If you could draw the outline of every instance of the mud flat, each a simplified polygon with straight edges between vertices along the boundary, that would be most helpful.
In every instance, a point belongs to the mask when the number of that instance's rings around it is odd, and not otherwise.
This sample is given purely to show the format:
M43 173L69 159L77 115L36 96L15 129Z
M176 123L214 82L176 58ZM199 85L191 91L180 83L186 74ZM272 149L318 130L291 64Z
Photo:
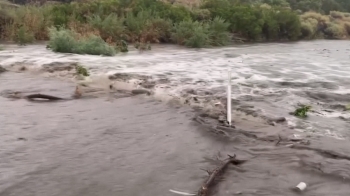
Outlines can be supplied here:
M0 119L2 123L0 134L0 196L95 196L99 195L108 196L122 195L127 196L174 195L169 189L178 190L194 194L208 176L203 170L211 170L223 163L218 160L224 160L229 153L247 161L239 166L229 165L219 182L210 189L210 195L226 196L231 195L261 195L291 196L297 194L291 189L301 181L309 185L302 195L311 196L315 195L324 196L348 196L350 189L349 183L350 173L350 146L348 141L302 133L297 133L283 125L271 126L252 117L235 116L235 129L219 126L217 121L193 110L193 108L171 102L166 103L144 94L135 96L125 91L111 93L107 83L104 88L87 93L89 96L67 101L47 102L33 102L23 99L12 99L7 96L12 90L27 93L43 93L61 97L70 97L76 87L75 83L26 72L9 72L0 73Z

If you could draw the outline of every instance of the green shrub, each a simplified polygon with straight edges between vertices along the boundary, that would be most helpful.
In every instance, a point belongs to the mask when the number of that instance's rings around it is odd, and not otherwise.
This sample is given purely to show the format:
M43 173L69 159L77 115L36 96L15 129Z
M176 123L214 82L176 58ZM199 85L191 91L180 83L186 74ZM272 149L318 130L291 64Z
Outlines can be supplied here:
M330 11L330 16L335 19L343 19L345 16L343 12L335 11Z
M276 18L279 24L279 38L282 39L287 38L285 39L292 40L296 40L300 37L301 33L301 25L300 20L298 15L291 11L286 9L282 9L277 11Z
M26 45L26 44L34 42L35 39L34 36L33 32L28 31L26 27L25 26L21 26L16 32L15 36L14 41L20 45Z
M88 37L80 40L77 42L75 43L77 44L74 48L73 52L79 54L99 55L111 56L115 55L116 52L114 48L106 43L101 37L93 35L92 35Z
M142 51L147 50L151 50L151 46L149 42L145 43L140 42L136 42L134 46L135 46L135 48Z
M346 31L349 36L350 34L350 22L344 22L343 24Z
M315 38L318 25L318 21L316 19L312 18L309 18L301 22L301 29L302 37L305 38L310 39Z
M75 66L76 74L80 75L85 76L85 77L90 76L90 75L87 69L84 67L80 65L77 65Z
M307 113L311 110L311 106L307 105L300 105L293 113L293 115L297 117L304 118L308 117Z
M208 24L196 21L184 21L177 24L175 25L174 30L172 37L173 41L177 43L177 44L184 45L189 47L198 48L205 47L210 45L210 37L209 26Z
M128 49L128 45L126 41L122 40L116 43L116 51L122 52L126 52L130 51Z
M128 29L131 41L136 41L141 37L143 32L146 28L152 18L152 14L148 11L142 11L134 15L132 12L128 13L125 19L125 23L127 28Z
M125 33L126 29L123 23L124 23L124 19L119 17L116 14L112 13L103 19L98 15L93 15L92 17L88 17L88 21L91 26L99 30L101 37L105 40L109 38L112 38L114 42L115 41L125 38Z
M94 35L89 36L89 37L77 40L75 38L76 35L71 31L66 29L62 29L50 28L49 32L50 40L48 46L50 48L55 52L70 53L84 54L97 55L101 55L112 56L116 53L113 47L104 42L102 38Z
M173 21L171 22L177 23L183 21L187 21L192 19L191 14L191 12L186 7L178 5L174 6L171 6L170 9L166 10L163 10L163 11L159 13L159 16L163 18L167 18L171 20Z
M194 9L192 12L192 18L195 20L203 21L210 20L211 18L211 12L207 9Z
M68 53L73 53L74 49L77 45L77 42L74 37L74 33L71 31L66 29L60 28L62 29L50 28L49 31L49 41L48 46L51 50L55 52Z
M53 21L53 25L56 27L66 27L68 24L70 17L71 16L73 15L74 7L69 4L57 4L59 5L54 5L51 11L51 20Z
M222 46L227 45L231 41L230 34L228 31L230 24L226 22L222 19L217 17L212 20L207 22L189 21L185 21L181 22L174 27L172 35L172 39L175 43L186 46L195 48L199 48L211 46Z
M153 40L156 42L162 42L169 43L170 41L172 26L173 28L171 21L169 20L164 19L160 18L154 18L149 26L149 30L153 31L153 36L154 36Z
M325 30L325 34L330 38L332 38L341 39L346 37L347 33L343 25L342 24L332 23L327 23L327 28Z
M153 16L171 20L173 23L177 23L186 20L191 20L191 11L187 8L181 5L172 5L161 1L149 0L137 0L133 12L136 15L140 12L147 10L153 14Z
M4 50L4 48L1 44L0 47L0 51Z
M209 24L209 29L210 41L210 45L215 46L224 46L228 44L231 40L230 34L228 31L230 24L226 22L222 19L218 17L217 17L210 21Z

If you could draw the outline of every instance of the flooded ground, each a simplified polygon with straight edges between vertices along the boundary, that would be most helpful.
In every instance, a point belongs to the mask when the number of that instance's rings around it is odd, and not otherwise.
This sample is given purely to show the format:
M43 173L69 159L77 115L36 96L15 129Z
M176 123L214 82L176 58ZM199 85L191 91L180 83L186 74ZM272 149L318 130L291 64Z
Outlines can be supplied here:
M77 62L88 67L94 76L104 76L116 73L127 73L111 78L128 80L138 78L153 77L147 79L146 85L162 96L166 94L188 100L196 97L200 105L211 108L216 103L225 97L228 67L232 69L232 84L233 108L257 116L283 116L287 118L290 127L310 133L325 135L346 139L349 135L348 129L350 118L350 112L345 110L350 101L350 69L349 62L350 48L347 41L314 41L312 42L282 43L246 45L234 47L194 50L165 45L153 47L152 51L140 53L135 51L113 57L105 57L84 55L62 54L55 54L46 49L44 45L39 45L20 47L8 45L5 51L0 52L1 65L8 66L21 63L32 69L39 69L48 64L61 62ZM295 110L298 103L311 105L314 111L307 120L302 120L292 117L288 113ZM53 75L65 77L64 73ZM249 105L249 110L243 107Z
M320 135L308 130L298 134L309 142L306 144L293 142L285 138L294 138L296 133L284 125L270 126L254 118L234 116L237 129L214 129L215 125L210 119L192 120L198 114L186 105L167 104L151 96L144 95L123 97L109 91L107 81L101 78L97 83L101 86L106 86L95 96L57 102L33 102L23 99L13 100L0 95L0 120L2 124L0 134L0 196L46 196L51 195L80 196L115 195L132 196L175 195L169 189L195 193L208 175L203 170L216 168L220 163L217 159L224 160L228 154L236 154L238 158L248 161L239 167L230 166L219 182L212 190L212 195L282 196L297 195L291 188L304 181L308 186L303 195L310 196L316 195L321 196L347 196L350 190L349 182L350 174L350 148L347 136L346 120L339 118L335 115L347 116L345 111L332 110L333 116L311 114L311 118L307 120L289 121L318 128ZM249 59L247 54L243 60L243 64L235 63L237 77L242 75L244 69L250 70L253 79L242 79L247 85L250 81L253 87L235 84L233 95L240 107L245 104L253 105L268 115L282 116L295 102L304 100L312 102L312 98L305 96L299 93L315 92L322 93L318 101L319 111L328 107L324 103L345 105L348 97L346 78L346 46L337 41L339 50L343 50L343 56L337 53L334 45L322 41L306 43L258 45L249 47L218 49L216 54L213 50L194 51L166 48L155 48L153 52L115 57L100 57L54 54L45 50L43 46L32 46L16 49L12 52L0 52L1 64L10 69L10 65L17 63L25 64L29 71L7 72L0 74L0 92L17 91L28 93L43 93L66 98L71 96L75 88L75 83L68 80L58 80L57 76L67 79L68 73L54 74L54 78L48 73L29 72L33 69L41 69L45 63L58 62L77 61L91 68L94 73L104 75L113 71L129 72L152 76L158 82L153 90L162 89L166 92L186 97L183 92L191 88L198 91L197 96L201 99L201 92L214 92L206 97L223 96L227 66L205 66L224 58L226 53L234 53L238 57L249 50L250 55L257 57ZM267 77L263 80L257 78L262 77L264 72L273 72L262 66L273 61L277 72L282 73L283 68L293 70L303 69L299 63L306 52L320 57L319 63L328 64L333 58L332 67L304 68L309 70L299 72L320 77L316 72L324 69L324 78L318 78L315 83L305 81L298 86L297 77L285 87L273 86L279 84L271 77ZM280 90L286 92L275 96L288 105L268 111L276 102L267 95L259 94L254 97L264 96L264 100L244 99L243 91L249 88L266 92ZM332 82L322 83L331 79L325 76L335 69L343 69ZM327 46L335 54L331 57L322 57L320 48ZM182 73L169 64L181 61ZM289 62L295 61L295 66L285 65L282 56L286 59L289 54ZM324 136L326 134L343 136L342 140ZM325 88L329 83L336 84L337 88ZM274 60L262 60L275 55L279 57ZM190 78L193 83L185 83L183 78ZM344 75L344 83L335 81L341 79L340 74ZM165 79L170 82L160 84L160 79ZM173 53L182 57L171 57L169 53ZM279 136L284 139L277 145ZM288 80L287 75L278 77ZM167 67L160 67L162 61ZM266 88L258 86L266 83ZM331 131L323 127L332 127ZM200 80L205 84L195 83Z
M234 195L261 196L265 195L288 196L297 194L290 189L302 181L307 183L308 187L304 195L312 195L327 196L331 195L344 196L349 194L350 161L344 157L334 157L320 151L307 149L292 149L282 144L276 147L275 142L276 135L290 134L289 130L257 123L252 123L237 119L236 125L258 135L257 139L238 132L229 132L230 138L214 134L211 129L192 120L195 115L189 108L172 106L145 96L113 98L103 94L99 97L56 102L32 102L22 99L16 100L0 97L1 125L0 140L0 196L60 196L110 196L121 195L126 196L175 195L169 189L184 191L192 193L197 191L208 175L200 169L213 169L221 164L217 159L225 160L227 154L235 154L240 158L248 161L239 167L230 166L213 190L213 195L225 196ZM72 84L25 73L3 73L0 77L0 91L11 90L34 93L39 92L68 98L76 86ZM332 139L324 137L310 137L311 144L308 148L325 149L344 154L348 154L350 150L348 142L342 141L336 142Z

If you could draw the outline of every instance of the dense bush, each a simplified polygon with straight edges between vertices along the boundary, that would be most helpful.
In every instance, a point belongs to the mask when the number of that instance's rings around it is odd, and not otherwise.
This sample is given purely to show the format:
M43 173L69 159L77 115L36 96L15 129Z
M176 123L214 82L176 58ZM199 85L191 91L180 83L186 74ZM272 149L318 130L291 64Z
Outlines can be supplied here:
M350 31L350 13L340 12L350 8L350 4L343 0L210 0L202 0L192 4L179 4L179 0L85 0L87 1L56 4L47 4L39 6L26 5L18 7L0 8L0 34L2 39L13 40L21 44L26 44L38 40L50 40L49 45L53 51L61 52L112 55L117 51L128 52L128 43L132 43L139 49L149 49L150 43L175 43L195 48L214 46L223 46L229 44L233 38L237 38L252 41L269 41L307 39L311 39L324 37L340 39L349 37ZM326 9L324 5L328 5L334 9ZM330 14L324 15L316 11ZM317 12L305 12L310 10Z
M307 12L300 16L302 28L302 34L303 38L309 38L307 39L317 38L321 38L323 37L333 39L344 39L350 36L350 17L349 13L335 12L330 12L329 16L313 12Z
M49 33L50 39L48 46L50 48L55 52L83 54L98 55L113 56L115 53L115 49L111 46L104 42L101 37L95 35L91 35L87 37L83 38L77 38L78 36L73 32L69 30L65 29L61 29L51 28Z

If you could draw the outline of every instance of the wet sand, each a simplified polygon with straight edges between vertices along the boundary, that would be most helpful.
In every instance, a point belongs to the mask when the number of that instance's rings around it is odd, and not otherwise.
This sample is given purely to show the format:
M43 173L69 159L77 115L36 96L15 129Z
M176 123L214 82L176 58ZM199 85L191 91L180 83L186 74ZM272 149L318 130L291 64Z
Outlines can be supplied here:
M253 133L255 138L241 132L226 131L226 135L213 133L212 122L205 125L198 123L192 119L198 114L189 108L166 104L145 95L114 99L103 94L99 97L48 103L34 103L22 99L16 100L0 97L0 120L2 124L0 134L0 196L110 196L114 195L129 196L174 195L169 189L191 192L196 192L208 175L200 169L212 169L220 165L216 158L225 159L227 154L236 154L238 158L247 159L246 163L238 167L229 166L227 171L214 189L212 195L225 196L231 195L262 196L288 196L297 195L290 188L302 181L309 185L303 195L310 196L344 196L349 194L350 161L343 158L332 157L318 150L293 149L285 146L283 142L279 146L275 145L277 136L290 137L294 132L283 126L272 126L243 119L236 119L235 125L247 133ZM0 77L0 91L11 90L46 93L63 97L69 97L76 87L71 83L24 73L2 73ZM349 155L350 147L347 140L339 140L311 135L307 138L311 141L310 148L322 148Z

